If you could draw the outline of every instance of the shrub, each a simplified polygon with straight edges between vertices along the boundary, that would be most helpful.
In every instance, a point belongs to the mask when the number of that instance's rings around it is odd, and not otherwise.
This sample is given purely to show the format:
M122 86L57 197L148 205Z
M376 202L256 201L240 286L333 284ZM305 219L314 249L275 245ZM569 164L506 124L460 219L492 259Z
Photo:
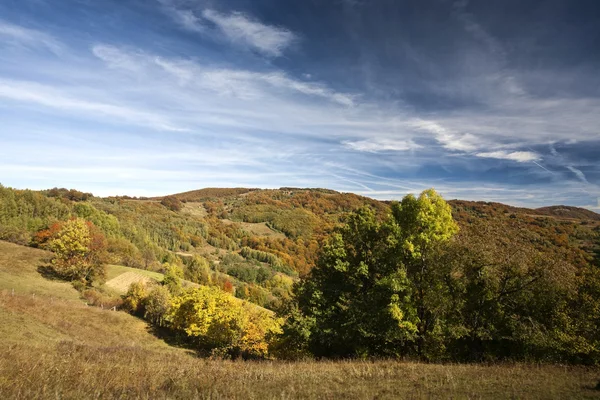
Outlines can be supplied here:
M231 296L215 288L201 287L189 291L173 299L169 317L172 328L184 332L192 342L201 350L211 351L216 349L219 354L235 357L240 356L249 358L269 356L269 344L281 331L281 321L273 317L267 312L246 303L242 303Z
M165 286L155 286L150 292L143 302L144 312L144 318L156 325L161 327L166 325L166 318L171 306L171 294Z
M166 196L168 197L164 197L161 201L161 204L172 211L176 212L181 210L183 208L183 204L180 200L173 196Z
M148 295L148 291L146 285L142 282L133 282L129 287L128 291L123 297L123 307L129 312L136 315L144 315L144 301Z

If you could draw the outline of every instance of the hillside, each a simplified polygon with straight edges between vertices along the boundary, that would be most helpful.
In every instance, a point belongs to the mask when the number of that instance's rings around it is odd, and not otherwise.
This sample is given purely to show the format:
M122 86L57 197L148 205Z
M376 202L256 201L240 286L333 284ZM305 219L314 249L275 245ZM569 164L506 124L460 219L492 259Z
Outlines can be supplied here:
M163 197L154 199L114 198L99 198L76 190L56 189L38 192L0 187L0 238L17 243L37 246L37 235L56 222L77 216L93 222L107 237L110 263L162 273L165 263L182 264L187 280L223 288L232 286L235 296L275 310L289 295L292 284L300 276L306 275L315 263L318 250L323 240L349 213L363 206L370 206L382 217L389 211L389 204L353 194L323 189L284 188L273 190L237 188L208 188L167 196L182 203L176 209L161 204ZM463 228L482 223L493 225L500 229L530 234L528 240L566 250L571 259L581 263L596 251L600 216L588 210L561 206L533 209L512 207L503 204L455 200L449 202L454 211L454 217Z
M117 312L86 305L79 292L69 283L45 277L40 267L47 264L48 252L0 241L0 317L3 322L0 326L3 346L30 346L50 348L68 343L75 345L88 345L107 347L116 347L125 346L155 351L178 352L178 349L172 348L149 332L146 323L139 319L122 312Z
M62 398L225 398L229 399L264 398L340 398L367 399L452 397L457 398L599 398L600 394L592 389L598 380L598 371L594 368L516 364L478 365L451 365L388 361L358 361L238 362L215 360L202 360L182 349L170 346L153 335L145 322L126 313L86 306L70 284L45 278L38 270L40 265L44 265L49 254L44 251L0 241L0 336L0 398L22 399L55 397ZM123 270L112 268L110 274L117 274Z

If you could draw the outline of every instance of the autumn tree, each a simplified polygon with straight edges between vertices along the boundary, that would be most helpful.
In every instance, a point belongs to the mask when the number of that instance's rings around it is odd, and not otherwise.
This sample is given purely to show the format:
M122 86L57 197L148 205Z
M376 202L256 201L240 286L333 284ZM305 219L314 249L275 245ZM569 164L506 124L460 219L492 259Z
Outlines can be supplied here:
M269 356L269 345L271 341L280 331L280 322L266 311L259 309L255 306L245 303L218 289L203 286L185 292L172 300L172 304L168 316L171 328L185 333L191 342L200 350L213 351L213 354L254 358L261 358Z
M311 325L308 347L311 352L318 356L350 357L375 355L386 356L400 356L417 331L416 312L409 302L411 289L404 267L394 255L394 245L399 241L394 239L397 234L392 225L379 223L373 210L364 208L349 216L346 225L340 228L330 238L324 247L317 264L306 278L297 286L295 294L302 317L295 315L283 329L293 336L306 337L306 329ZM288 341L296 344L299 339L291 337Z
M148 288L144 282L133 282L129 287L127 293L123 297L123 306L126 310L135 315L144 315L144 303L148 295Z
M183 208L183 204L177 197L173 196L166 196L161 200L161 204L172 211L176 211L175 212L179 211Z
M65 222L60 229L49 243L49 247L55 254L52 263L54 269L57 274L66 279L74 281L80 281L90 286L94 280L105 278L105 257L106 241L103 234L91 223L79 218L75 218Z
M158 285L152 289L144 299L142 303L144 314L144 318L146 319L156 326L163 327L168 325L167 319L171 304L172 296L167 287Z
M164 266L165 270L164 277L162 283L173 295L178 295L182 290L182 282L184 275L184 271L179 265L166 263Z
M415 343L417 354L422 355L426 336L430 333L439 317L433 308L440 302L438 288L444 280L436 261L437 249L451 238L458 228L452 218L450 207L433 189L425 191L417 198L411 195L405 197L402 202L392 204L392 213L382 222L371 208L362 208L348 217L346 224L335 232L324 247L316 266L296 288L296 297L300 312L313 324L309 347L316 355L341 356L400 356L412 353ZM295 315L293 325L302 327L302 335L306 336L306 323L302 323ZM294 332L291 326L286 326L287 332Z
M445 284L448 272L439 260L440 253L444 251L444 246L458 231L458 226L453 219L451 208L435 190L430 189L422 192L419 197L408 195L404 197L400 203L393 203L391 207L392 213L391 223L394 231L394 252L401 261L406 272L412 291L411 297L417 312L417 354L422 358L425 354L425 344L436 342L436 337L444 334L440 325L443 314L443 309L447 303Z

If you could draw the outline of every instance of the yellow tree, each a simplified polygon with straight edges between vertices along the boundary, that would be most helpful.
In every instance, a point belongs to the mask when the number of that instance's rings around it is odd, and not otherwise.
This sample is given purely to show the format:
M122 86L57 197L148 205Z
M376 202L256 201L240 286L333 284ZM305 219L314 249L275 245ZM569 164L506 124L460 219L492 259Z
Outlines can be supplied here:
M104 237L93 224L82 219L76 218L65 222L50 242L49 248L55 253L52 263L54 269L57 274L65 279L83 282L89 286L94 280L105 276L105 267L103 254L105 250L105 241Z
M180 296L173 299L168 318L172 328L185 332L201 349L216 351L220 354L227 354L232 356L241 355L247 357L267 357L270 340L279 333L281 323L265 310L259 309L253 305L243 303L229 294L215 288L202 286L185 292Z

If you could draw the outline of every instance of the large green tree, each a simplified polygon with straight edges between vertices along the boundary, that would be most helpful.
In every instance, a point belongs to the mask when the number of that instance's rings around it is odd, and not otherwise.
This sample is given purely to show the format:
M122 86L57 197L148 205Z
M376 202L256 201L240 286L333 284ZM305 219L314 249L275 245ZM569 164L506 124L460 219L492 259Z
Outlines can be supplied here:
M426 356L439 350L440 339L450 333L442 318L447 310L448 300L447 280L449 272L440 259L441 254L445 249L447 243L458 231L458 226L453 220L451 208L435 190L429 189L424 191L417 197L410 195L405 196L400 203L392 203L392 218L390 222L394 226L396 234L394 238L395 255L403 264L411 290L411 300L417 312L417 331L416 350L419 356Z
M337 230L324 247L317 264L308 277L299 284L295 292L299 309L312 326L308 347L314 354L325 356L367 356L371 355L398 356L423 351L424 339L435 326L439 315L435 311L443 301L438 298L443 292L438 289L443 276L436 271L438 250L458 229L452 218L450 206L431 188L418 197L406 196L401 203L392 203L392 213L381 221L370 208L363 208L349 216L345 225ZM303 326L305 336L306 323L299 323L297 314L286 328L292 334L291 326Z

